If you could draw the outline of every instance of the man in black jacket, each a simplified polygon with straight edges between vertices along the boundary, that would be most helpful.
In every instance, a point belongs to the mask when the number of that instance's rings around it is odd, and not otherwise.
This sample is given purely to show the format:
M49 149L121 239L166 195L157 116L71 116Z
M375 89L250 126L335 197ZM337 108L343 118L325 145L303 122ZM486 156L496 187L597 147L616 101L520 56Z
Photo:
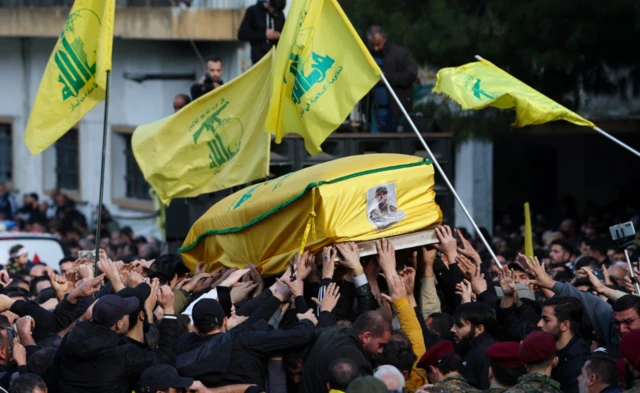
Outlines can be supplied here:
M267 376L267 362L270 357L306 345L311 341L317 321L313 315L313 310L309 309L305 314L298 314L299 323L290 330L280 330L257 329L255 325L250 326L246 323L230 330L229 320L219 302L213 299L202 299L193 308L194 325L197 330L197 334L184 339L180 343L182 354L177 358L176 367L181 375L199 380L207 387L217 387L235 384L253 384L264 387Z
M369 48L374 59L382 70L384 75L407 111L411 111L413 104L413 86L418 74L418 65L408 49L387 41L386 32L379 26L374 25L367 28L367 37ZM385 86L380 82L373 88L371 95L374 107L371 115L378 132L396 132L398 124L403 116L401 109L388 92Z
M513 308L513 293L507 291L501 301L499 312L500 319L509 331L510 338L517 340L524 338L527 334L534 330L539 329L552 335L556 342L558 365L553 369L552 378L559 382L563 392L572 393L577 393L579 389L578 378L585 363L591 353L590 342L579 337L576 333L583 320L584 308L578 299L564 296L555 296L545 301L540 320L536 326L521 323L516 319Z
M238 39L249 42L251 46L251 59L253 64L257 63L263 56L267 54L271 47L277 44L285 22L285 17L283 13L286 4L286 0L258 0L256 4L248 8L238 31Z
M490 388L489 373L489 364L485 352L495 341L492 337L496 330L497 324L495 311L484 303L476 302L462 304L456 310L453 317L454 323L452 330L457 347L458 352L462 358L463 362L460 371L470 385L481 390Z
M121 341L121 336L127 333L129 326L129 315L139 308L138 298L122 298L116 295L108 295L99 299L92 308L92 321L79 323L64 338L54 360L48 383L51 392L70 393L127 393L131 391L130 386L137 381L144 370L153 364L174 364L177 354L178 328L176 318L173 314L173 294L168 286L163 286L158 293L159 303L165 313L160 328L160 340L157 350L144 350L133 344L126 344Z
M373 370L373 362L376 356L383 353L385 345L389 342L391 335L391 326L381 313L377 311L370 311L360 316L354 323L352 327L336 326L322 330L317 336L315 344L306 360L303 373L304 377L301 389L301 393L326 393L326 388L330 375L330 367L334 360L341 358L347 358L353 360L358 366L362 374L371 375Z

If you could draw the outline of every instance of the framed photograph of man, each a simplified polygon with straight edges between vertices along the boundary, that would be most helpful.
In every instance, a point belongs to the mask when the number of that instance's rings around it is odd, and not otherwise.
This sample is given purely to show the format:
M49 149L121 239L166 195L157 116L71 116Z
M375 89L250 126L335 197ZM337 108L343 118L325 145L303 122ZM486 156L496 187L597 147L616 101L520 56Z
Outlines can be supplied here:
M396 187L396 183L389 183L370 188L367 192L367 213L369 221L374 225L378 231L388 228L399 222L406 217L406 213L398 209L398 205Z

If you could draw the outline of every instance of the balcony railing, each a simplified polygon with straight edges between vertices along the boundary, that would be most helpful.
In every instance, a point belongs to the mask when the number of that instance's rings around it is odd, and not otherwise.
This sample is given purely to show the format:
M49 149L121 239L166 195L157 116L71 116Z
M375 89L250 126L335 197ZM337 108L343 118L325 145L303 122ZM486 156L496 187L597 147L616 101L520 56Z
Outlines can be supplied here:
M117 7L184 7L197 8L220 9L241 9L245 8L245 2L238 0L116 0ZM0 8L35 8L58 7L72 7L74 0L0 0Z

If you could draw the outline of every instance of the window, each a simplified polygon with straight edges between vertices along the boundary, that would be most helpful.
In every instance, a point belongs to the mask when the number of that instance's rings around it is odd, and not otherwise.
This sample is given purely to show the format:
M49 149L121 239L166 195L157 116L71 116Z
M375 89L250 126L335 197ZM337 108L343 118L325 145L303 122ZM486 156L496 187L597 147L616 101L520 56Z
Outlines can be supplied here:
M0 183L8 182L12 182L12 133L10 124L0 124Z
M132 148L131 142L132 138L132 134L122 135L125 140L125 148L124 152L126 167L126 173L125 177L126 185L126 192L125 194L127 198L150 200L149 190L150 186L146 181L135 159Z
M55 144L56 166L55 172L56 174L56 188L71 191L79 191L79 151L78 129L71 129L60 138Z

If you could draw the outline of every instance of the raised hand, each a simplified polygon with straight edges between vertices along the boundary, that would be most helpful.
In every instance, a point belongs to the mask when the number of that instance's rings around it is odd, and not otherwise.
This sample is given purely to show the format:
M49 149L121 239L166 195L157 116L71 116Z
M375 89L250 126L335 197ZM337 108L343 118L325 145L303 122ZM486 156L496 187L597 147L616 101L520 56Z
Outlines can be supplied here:
M503 296L508 297L512 297L516 292L514 275L515 275L514 269L510 269L506 266L503 267L499 274L500 279L499 283L503 293Z
M453 235L450 227L446 225L442 226L435 227L435 232L439 240L440 244L434 244L434 247L438 249L442 253L446 255L449 264L454 263L457 253L457 242Z
M332 279L334 274L335 268L335 259L337 255L337 249L332 246L328 246L323 248L322 259L323 270L322 275L322 279Z
M241 284L232 288L230 292L231 300L233 304L237 303L247 298L251 292L252 292L258 287L258 283L254 283L250 281L241 283Z
M246 269L241 269L234 271L223 281L218 286L229 287L233 286L238 283L243 276L249 272L249 269L244 268Z
M416 272L414 268L410 267L406 267L398 274L402 280L407 293L410 297L414 293L415 281Z
M403 299L407 299L408 295L404 284L402 280L397 274L388 278L387 277L387 281L391 295L384 294L384 293L380 295L391 304L392 304Z
M158 278L153 278L150 285L151 287L150 295L148 297L145 302L144 307L149 323L153 323L153 311L155 310L157 302L159 289L160 287L160 283Z
M317 319L314 314L312 309L307 310L304 314L297 314L298 321L307 320L311 321L314 325L314 327L318 323Z
M336 247L342 256L344 261L339 262L339 264L349 269L353 272L354 276L358 276L364 274L364 271L360 261L359 251L357 245L353 242L349 242L345 243L340 243L336 244Z
M77 286L71 291L67 297L67 301L68 301L72 304L77 304L79 298L92 296L99 292L100 288L104 283L105 274L103 274L92 279L85 279L81 280Z
M379 239L375 242L378 255L378 261L380 265L381 269L387 278L397 275L396 269L396 265L395 250L393 245L389 239L383 238L384 239Z
M432 248L423 247L421 247L422 263L425 265L424 274L425 277L435 277L434 268L435 261L437 256L437 251L436 247Z
M340 289L337 284L332 282L328 286L325 295L321 303L316 297L312 298L312 301L314 301L321 311L325 311L332 312L336 305L340 297Z
M466 279L456 285L456 294L461 296L462 298L462 304L471 302L472 293L473 293L471 285L471 283L467 280Z
M74 283L66 280L66 278L56 274L55 274L50 277L50 281L56 295L57 300L61 302L65 295L70 293L74 288Z
M476 274L479 269L477 265L472 262L463 255L459 255L456 257L456 261L458 264L460 269L465 277L469 280L476 276Z
M168 285L164 285L159 287L157 291L158 302L162 309L165 315L168 314L174 314L174 295L172 289Z
M480 256L469 241L464 237L459 229L455 229L456 236L461 240L463 247L458 247L457 250L458 253L463 255L475 262L479 266L482 262Z
M12 282L14 280L9 277L9 273L4 269L1 269L3 270L0 270L0 284L4 287L8 287Z
M548 274L545 269L540 263L537 257L526 257L520 253L516 261L520 264L520 265L526 272L535 277L535 280L532 280L528 283L534 284L541 288L551 289L555 283L555 282ZM528 261L527 265L522 263L523 258Z
M78 276L82 279L89 279L94 278L95 274L95 269L91 266L87 264L82 264L77 267L76 271Z

